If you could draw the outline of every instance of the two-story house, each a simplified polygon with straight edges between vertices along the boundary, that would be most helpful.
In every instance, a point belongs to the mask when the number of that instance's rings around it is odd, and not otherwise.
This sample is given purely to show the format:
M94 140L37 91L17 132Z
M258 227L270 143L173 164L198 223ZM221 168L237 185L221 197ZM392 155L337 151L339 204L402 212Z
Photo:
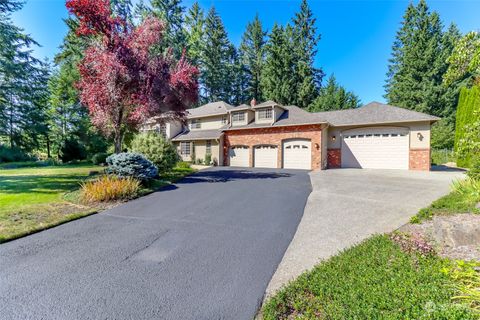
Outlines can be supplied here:
M189 109L187 119L189 126L185 127L177 123L161 125L156 124L155 119L147 123L149 129L155 128L175 144L182 159L189 161L196 159L205 159L206 154L210 154L213 162L219 165L242 167L280 168L295 169L319 169L345 167L430 170L430 125L439 119L429 115L375 102L356 109L311 113L295 106L283 106L271 100L258 104L253 99L250 105L233 106L223 102L213 102L194 109Z

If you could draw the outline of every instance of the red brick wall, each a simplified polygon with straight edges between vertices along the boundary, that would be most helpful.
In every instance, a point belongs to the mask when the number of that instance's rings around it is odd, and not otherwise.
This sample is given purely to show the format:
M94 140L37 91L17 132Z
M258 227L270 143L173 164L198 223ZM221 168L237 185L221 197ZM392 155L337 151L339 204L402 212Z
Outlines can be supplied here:
M418 170L429 171L430 169L430 149L410 149L409 156L409 169L412 170Z
M279 127L259 128L225 131L224 142L224 165L228 165L229 158L228 155L229 146L239 145L250 146L250 166L253 167L253 146L262 144L275 145L278 147L278 162L277 167L282 168L282 154L283 150L282 145L283 140L287 140L293 138L310 139L312 143L311 151L312 149L312 169L317 169L321 168L321 125L301 125L297 126Z
M328 168L340 168L341 166L341 150L340 148L336 148L334 149L328 149L327 152L327 164Z

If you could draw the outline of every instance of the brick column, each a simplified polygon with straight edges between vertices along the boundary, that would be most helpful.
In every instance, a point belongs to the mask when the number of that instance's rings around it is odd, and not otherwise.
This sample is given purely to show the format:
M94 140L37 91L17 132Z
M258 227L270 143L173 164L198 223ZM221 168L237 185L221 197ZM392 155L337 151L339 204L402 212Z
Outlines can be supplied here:
M330 168L340 168L341 166L341 150L340 148L336 148L334 149L328 149L327 152L327 167Z
M409 170L429 171L431 166L430 155L430 149L410 149L409 156Z

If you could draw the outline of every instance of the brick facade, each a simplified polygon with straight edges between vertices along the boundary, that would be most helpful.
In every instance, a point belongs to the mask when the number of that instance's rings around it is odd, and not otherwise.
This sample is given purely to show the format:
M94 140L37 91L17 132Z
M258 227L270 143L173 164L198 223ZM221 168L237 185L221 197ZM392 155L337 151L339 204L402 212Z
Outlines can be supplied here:
M340 168L341 166L341 149L339 148L332 149L334 148L327 150L327 167L330 168Z
M278 152L278 159L277 168L282 168L283 150L283 141L291 139L309 139L312 143L311 149L312 157L311 161L312 165L312 170L322 168L321 143L321 125L299 125L297 126L278 127L258 128L225 131L224 142L224 165L229 165L229 158L228 153L230 146L240 145L249 147L250 157L249 162L251 167L253 167L253 146L260 145L273 145L277 146Z
M410 149L409 156L409 169L412 170L416 170L429 171L431 162L430 159L430 149Z

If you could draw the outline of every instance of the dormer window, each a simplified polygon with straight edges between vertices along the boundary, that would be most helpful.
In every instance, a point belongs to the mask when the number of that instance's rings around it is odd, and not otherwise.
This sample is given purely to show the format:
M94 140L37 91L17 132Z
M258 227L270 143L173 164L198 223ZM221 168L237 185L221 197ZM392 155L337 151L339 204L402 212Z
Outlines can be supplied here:
M258 112L258 119L261 120L268 120L272 119L273 115L272 109L270 108L263 108L265 109L260 109L256 112Z
M244 122L245 120L245 112L239 111L237 112L233 112L232 115L232 122Z
M199 129L201 128L201 124L199 120L197 119L192 119L191 122L190 126L192 130L193 129Z

